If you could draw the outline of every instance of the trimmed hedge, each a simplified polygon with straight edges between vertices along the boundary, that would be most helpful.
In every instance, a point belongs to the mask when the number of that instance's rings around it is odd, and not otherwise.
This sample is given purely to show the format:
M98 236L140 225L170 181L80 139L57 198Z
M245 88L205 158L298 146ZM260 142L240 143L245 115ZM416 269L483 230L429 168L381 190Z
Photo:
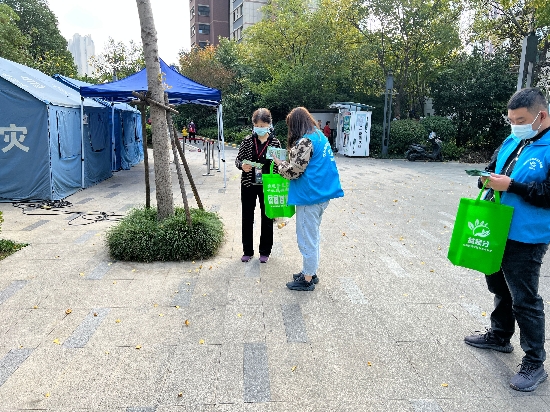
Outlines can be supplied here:
M144 209L134 209L115 226L108 230L106 237L107 246L113 259L125 261L150 262L155 261L175 261L204 259L214 256L224 240L224 231L223 224L217 214L197 209L191 209L192 226L188 226L183 208L175 208L175 215L162 221L157 221L157 210L153 208Z

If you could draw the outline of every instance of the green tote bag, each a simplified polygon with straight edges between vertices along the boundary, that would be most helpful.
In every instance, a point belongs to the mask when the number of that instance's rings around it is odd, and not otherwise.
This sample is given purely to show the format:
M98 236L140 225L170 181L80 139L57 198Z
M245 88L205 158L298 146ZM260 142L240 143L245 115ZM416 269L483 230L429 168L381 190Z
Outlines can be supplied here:
M285 179L277 173L273 173L273 161L270 167L270 173L262 175L265 210L266 217L273 218L292 217L295 213L295 206L289 206L287 205L290 182L289 180Z
M496 273L500 268L511 223L514 208L500 203L500 192L495 191L495 202L480 200L485 187L480 192L476 199L461 198L459 205L448 252L448 259L455 265L476 270L488 275Z

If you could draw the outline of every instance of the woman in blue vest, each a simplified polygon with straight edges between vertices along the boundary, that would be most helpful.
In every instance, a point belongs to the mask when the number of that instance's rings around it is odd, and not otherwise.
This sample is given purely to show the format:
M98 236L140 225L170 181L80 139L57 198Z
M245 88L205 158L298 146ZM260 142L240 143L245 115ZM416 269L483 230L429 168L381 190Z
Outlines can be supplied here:
M320 225L323 213L331 199L345 196L341 186L333 152L327 139L317 126L317 122L304 107L297 107L290 112L287 117L289 161L282 161L274 157L280 175L290 180L288 200L288 205L296 205L296 228L298 245L303 258L303 266L301 271L293 276L293 281L286 284L290 290L312 291L319 280L317 274L319 263Z

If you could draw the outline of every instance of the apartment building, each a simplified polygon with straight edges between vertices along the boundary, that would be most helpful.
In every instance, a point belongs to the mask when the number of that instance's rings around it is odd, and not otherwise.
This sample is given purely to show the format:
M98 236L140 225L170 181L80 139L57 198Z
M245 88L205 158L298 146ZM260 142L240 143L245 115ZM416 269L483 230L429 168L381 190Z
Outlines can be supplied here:
M228 38L230 34L229 28L230 26L228 18L232 0L189 0L190 14L190 30L191 46L205 47L209 45L217 45L219 42L219 37L224 37Z
M237 41L242 40L243 30L262 20L262 15L260 8L267 3L268 0L231 0L231 13L229 18L231 30L231 39Z

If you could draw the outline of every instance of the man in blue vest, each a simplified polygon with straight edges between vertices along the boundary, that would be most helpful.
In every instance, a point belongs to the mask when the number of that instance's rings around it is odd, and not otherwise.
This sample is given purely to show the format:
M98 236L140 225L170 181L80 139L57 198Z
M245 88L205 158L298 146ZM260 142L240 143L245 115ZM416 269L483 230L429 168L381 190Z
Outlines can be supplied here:
M488 288L494 295L495 307L491 315L491 328L485 333L464 337L465 343L475 347L509 353L514 349L509 340L514 334L516 320L520 330L520 345L525 353L519 371L510 381L510 386L515 390L527 392L535 390L548 377L543 364L547 355L544 348L545 338L545 317L543 300L538 292L541 264L550 242L550 120L547 100L538 88L527 88L516 92L508 103L508 119L511 125L511 134L497 150L486 170L490 172L488 187L502 192L501 203L515 207L500 272L485 277Z

